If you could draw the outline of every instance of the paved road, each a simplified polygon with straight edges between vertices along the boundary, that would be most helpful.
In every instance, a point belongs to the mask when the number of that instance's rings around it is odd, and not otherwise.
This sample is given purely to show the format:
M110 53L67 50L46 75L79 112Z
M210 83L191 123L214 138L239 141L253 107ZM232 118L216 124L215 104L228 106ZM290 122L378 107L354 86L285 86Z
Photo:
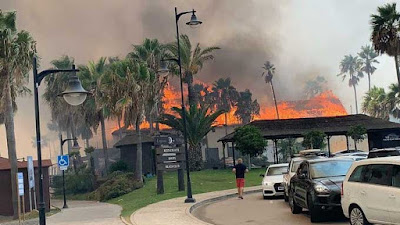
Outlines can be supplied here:
M97 202L87 201L69 201L68 203L69 209L62 209L62 211L56 214L51 216L46 219L47 224L52 225L124 225L121 220L119 216L121 211L121 207L111 204ZM33 220L27 221L24 225L38 225L38 218ZM57 200L53 200L52 204L60 208L62 207L62 202ZM0 223L0 225L16 225L19 223L16 221L12 222L6 223Z
M289 205L281 199L276 199L264 200L261 195L261 193L255 194L246 195L244 200L240 200L236 198L232 198L227 200L218 202L201 207L193 212L194 215L204 221L217 225L264 225L268 224L275 225L307 225L311 223L306 211L298 215L293 215L290 211ZM341 225L349 224L349 223L342 219L335 222L325 222L320 224Z

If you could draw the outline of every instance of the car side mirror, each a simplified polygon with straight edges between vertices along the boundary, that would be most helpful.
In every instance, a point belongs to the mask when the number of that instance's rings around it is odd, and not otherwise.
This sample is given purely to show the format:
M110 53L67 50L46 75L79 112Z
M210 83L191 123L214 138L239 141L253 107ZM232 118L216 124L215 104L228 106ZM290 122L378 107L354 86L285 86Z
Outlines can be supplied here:
M281 174L285 175L289 173L290 172L286 171Z
M264 177L264 174L261 174L258 176L263 177Z

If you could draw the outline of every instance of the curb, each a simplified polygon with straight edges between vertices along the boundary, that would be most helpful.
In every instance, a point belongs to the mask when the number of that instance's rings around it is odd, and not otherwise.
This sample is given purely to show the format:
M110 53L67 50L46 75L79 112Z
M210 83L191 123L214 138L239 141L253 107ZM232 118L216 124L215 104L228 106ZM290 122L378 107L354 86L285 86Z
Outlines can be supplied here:
M201 202L196 203L189 208L189 213L192 214L192 212L198 208L215 202L224 200L237 196L237 193L232 193L234 194L229 194L216 197L201 201ZM256 193L262 191L262 188L257 189L248 191L244 191L244 194L251 194Z
M123 216L120 216L121 221L126 225L131 225L133 224L128 222L128 220L127 222Z

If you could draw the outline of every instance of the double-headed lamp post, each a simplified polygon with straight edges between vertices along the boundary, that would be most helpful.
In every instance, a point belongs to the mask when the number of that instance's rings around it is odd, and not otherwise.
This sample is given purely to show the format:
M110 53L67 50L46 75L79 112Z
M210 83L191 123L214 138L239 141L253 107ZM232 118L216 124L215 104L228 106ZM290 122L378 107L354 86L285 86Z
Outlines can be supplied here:
M63 93L59 94L64 98L66 102L72 105L80 105L85 101L87 96L90 93L83 89L79 80L75 73L80 70L75 69L75 67L73 64L72 69L55 69L45 70L38 73L37 68L37 60L35 56L33 59L33 69L34 91L35 118L36 122L36 140L37 146L39 181L39 201L38 205L39 215L39 225L46 225L45 210L45 206L43 188L42 162L41 145L40 119L39 116L39 107L38 88L45 77L51 74L65 72L73 72L69 80L67 89Z
M181 61L180 46L179 27L178 23L179 19L182 15L192 13L191 20L185 24L194 27L201 24L202 22L198 20L195 14L195 10L178 13L175 6L175 18L176 26L177 48L178 58L166 59L161 60L161 67L158 72L165 73L169 71L165 62L168 61L173 61L177 63L179 67L180 86L181 92L181 107L183 112L182 115L183 124L184 128L183 132L184 138L185 158L186 162L187 182L187 198L185 199L185 203L191 203L196 202L192 195L191 181L190 176L189 160L189 156L187 140L187 130L185 108L184 96L183 87L183 83L182 68Z
M60 136L60 154L63 155L64 155L63 146L67 141L74 141L73 144L72 149L75 150L79 150L80 148L79 143L78 145L77 139L76 137L72 138L63 139L61 133ZM65 182L65 172L63 169L62 174L63 192L63 208L68 208L66 200Z

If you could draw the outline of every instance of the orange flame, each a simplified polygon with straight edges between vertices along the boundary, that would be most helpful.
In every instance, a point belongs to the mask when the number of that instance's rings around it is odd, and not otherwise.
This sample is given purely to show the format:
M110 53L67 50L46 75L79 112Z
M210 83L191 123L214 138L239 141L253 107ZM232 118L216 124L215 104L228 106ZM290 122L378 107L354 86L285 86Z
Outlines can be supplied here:
M326 91L308 100L290 101L286 101L278 102L278 110L280 119L300 118L315 117L333 116L348 115L344 107L338 97L334 95L332 91ZM180 92L171 85L168 85L164 90L164 94L162 100L165 113L174 114L174 112L170 109L173 107L180 107L181 103L181 97ZM275 106L261 106L259 115L254 116L253 120L277 119ZM228 125L241 124L240 120L235 116L236 106L227 113L227 121ZM221 125L225 124L225 115L223 114L217 118L215 124L217 125ZM150 124L146 121L139 126L143 129L147 129L150 128ZM211 92L211 86L201 82L196 83L202 83ZM160 129L168 129L168 126L160 124ZM112 130L116 130L119 128L115 128ZM203 96L205 93L202 93Z

